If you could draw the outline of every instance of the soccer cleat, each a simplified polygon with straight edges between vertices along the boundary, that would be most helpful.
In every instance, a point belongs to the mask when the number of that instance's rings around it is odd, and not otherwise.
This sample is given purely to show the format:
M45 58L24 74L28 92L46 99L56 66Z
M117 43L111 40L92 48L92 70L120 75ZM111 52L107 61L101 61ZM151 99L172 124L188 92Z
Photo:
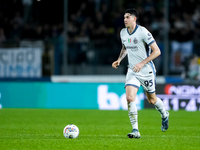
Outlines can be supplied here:
M169 112L166 111L167 117L163 118L162 117L162 121L161 130L164 132L168 129L169 125Z
M128 136L130 138L140 138L140 134L138 130L137 129L133 129L131 133L128 133L127 137Z

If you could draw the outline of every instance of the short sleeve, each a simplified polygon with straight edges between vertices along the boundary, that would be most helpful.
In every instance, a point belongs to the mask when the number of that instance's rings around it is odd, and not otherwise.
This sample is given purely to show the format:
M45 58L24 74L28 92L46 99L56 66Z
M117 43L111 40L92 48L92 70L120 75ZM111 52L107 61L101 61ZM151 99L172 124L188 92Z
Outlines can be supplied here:
M126 45L123 43L127 40L124 39L125 29L123 28L120 32L120 37L122 45Z
M151 33L145 28L143 28L143 35L142 33L143 39L147 44L149 47L154 41L155 43L155 40Z

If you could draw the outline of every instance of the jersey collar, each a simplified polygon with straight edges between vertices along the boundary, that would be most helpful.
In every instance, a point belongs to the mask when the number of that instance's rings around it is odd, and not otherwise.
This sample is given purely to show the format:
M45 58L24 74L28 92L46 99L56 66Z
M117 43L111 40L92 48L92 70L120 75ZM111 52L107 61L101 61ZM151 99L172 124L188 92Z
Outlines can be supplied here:
M134 30L131 34L129 32L127 27L127 31L130 36L131 35L134 33L135 33L136 29L137 31L138 25L136 23L136 26Z

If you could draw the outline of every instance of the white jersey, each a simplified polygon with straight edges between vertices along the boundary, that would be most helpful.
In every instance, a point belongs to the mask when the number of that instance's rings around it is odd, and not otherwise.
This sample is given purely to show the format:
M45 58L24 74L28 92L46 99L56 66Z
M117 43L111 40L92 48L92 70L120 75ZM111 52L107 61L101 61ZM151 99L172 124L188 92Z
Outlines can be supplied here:
M128 57L129 68L131 69L137 64L141 62L149 56L151 52L151 50L149 46L150 45L155 41L152 35L145 27L138 25L136 25L136 27L132 33L129 33L128 29L127 28L123 28L120 33L120 37L123 45L125 46L127 51ZM154 73L156 72L155 67L152 61L149 62L143 66L143 68L137 73L133 72L136 74L134 75L145 76L149 74Z

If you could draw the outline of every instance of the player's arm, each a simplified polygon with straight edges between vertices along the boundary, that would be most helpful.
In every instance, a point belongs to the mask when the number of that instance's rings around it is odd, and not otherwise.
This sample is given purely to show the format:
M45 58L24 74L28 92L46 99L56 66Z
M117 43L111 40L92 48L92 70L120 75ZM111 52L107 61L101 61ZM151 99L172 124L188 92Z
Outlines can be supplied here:
M124 59L127 54L127 51L125 46L123 45L122 44L122 48L119 56L118 59L120 62Z
M116 61L112 63L112 67L116 69L117 69L120 64L120 62L124 59L127 54L127 51L125 46L123 45L122 44L122 48L119 56L117 60Z
M139 63L134 66L133 69L135 72L139 72L144 65L157 57L161 54L160 50L156 42L153 42L150 46L150 47L152 50L152 52L146 59Z
M156 42L153 42L150 46L151 50L152 48L152 53L144 60L142 62L144 65L157 57L161 54L160 50Z

